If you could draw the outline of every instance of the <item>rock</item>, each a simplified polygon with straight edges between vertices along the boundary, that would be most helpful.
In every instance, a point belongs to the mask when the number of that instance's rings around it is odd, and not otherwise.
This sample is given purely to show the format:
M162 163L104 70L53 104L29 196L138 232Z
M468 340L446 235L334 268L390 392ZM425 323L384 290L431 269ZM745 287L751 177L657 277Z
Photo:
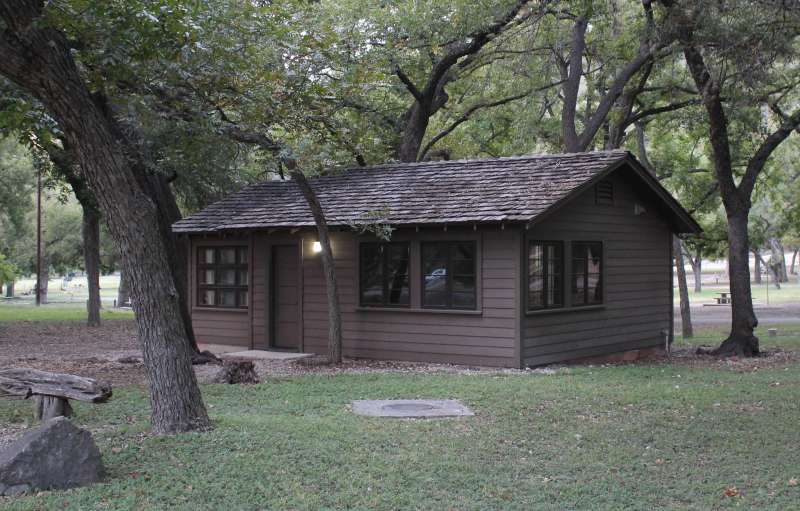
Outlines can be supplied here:
M30 486L26 484L19 484L6 488L3 495L11 497L20 495L30 490Z
M64 417L57 417L44 423L39 427L26 433L0 454L0 494L8 496L20 494L32 489L42 490L71 488L99 482L105 474L100 453L89 432L77 427Z

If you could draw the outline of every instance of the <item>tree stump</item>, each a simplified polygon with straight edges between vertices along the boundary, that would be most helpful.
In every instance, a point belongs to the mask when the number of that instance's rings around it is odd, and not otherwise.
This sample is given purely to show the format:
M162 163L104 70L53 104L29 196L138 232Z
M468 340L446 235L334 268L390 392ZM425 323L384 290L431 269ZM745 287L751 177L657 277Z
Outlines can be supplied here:
M33 395L34 413L34 419L38 421L45 421L60 416L69 417L73 415L73 411L68 399L60 397L47 395Z
M231 360L224 360L222 369L216 377L214 381L218 383L239 384L256 384L260 382L255 371L255 367L253 361Z

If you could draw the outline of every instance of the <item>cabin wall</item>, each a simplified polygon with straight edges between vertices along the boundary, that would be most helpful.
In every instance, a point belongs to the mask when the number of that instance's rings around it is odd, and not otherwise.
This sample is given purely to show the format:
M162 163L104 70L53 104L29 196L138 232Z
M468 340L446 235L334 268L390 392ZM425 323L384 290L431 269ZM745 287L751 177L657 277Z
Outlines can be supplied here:
M368 237L358 237L348 232L333 233L332 238L342 309L344 355L365 358L519 367L519 337L517 276L520 232L516 230L502 230L498 227L486 228L451 228L446 231L440 227L420 230L398 230L393 233L392 241L410 241L410 281L411 307L392 309L361 308L358 303L358 240L369 241ZM435 241L458 240L473 240L477 242L477 311L460 311L421 309L420 242L424 240ZM304 239L303 280L303 333L304 351L326 353L328 333L328 311L324 278L320 256L312 252L313 235Z
M565 298L569 301L571 265L569 245L571 241L602 241L604 256L603 280L605 296L603 306L583 309L570 309L569 304L563 309L529 312L522 311L522 359L525 366L533 366L649 347L665 346L664 331L670 332L672 319L671 231L646 196L631 187L617 173L609 177L614 186L614 206L595 204L594 188L590 189L528 230L525 235L526 240L560 240L564 242ZM639 215L634 213L636 202L648 209ZM523 289L527 288L527 271L523 271Z
M199 343L231 346L246 349L251 348L252 332L252 306L247 309L237 309L202 307L198 305L197 286L197 258L198 249L202 247L237 246L251 246L250 236L225 237L211 236L205 237L199 236L191 238L191 244L189 268L189 285L192 323L196 338ZM261 258L250 250L250 262ZM252 290L253 273L251 270L250 277ZM253 303L254 297L251 290L250 299Z

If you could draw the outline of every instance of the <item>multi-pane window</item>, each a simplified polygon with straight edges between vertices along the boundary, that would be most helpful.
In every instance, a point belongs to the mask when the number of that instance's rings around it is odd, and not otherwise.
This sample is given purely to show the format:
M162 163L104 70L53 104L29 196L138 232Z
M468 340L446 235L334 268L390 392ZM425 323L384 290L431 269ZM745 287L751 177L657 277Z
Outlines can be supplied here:
M248 263L248 248L241 246L227 246L223 247L198 247L197 284L197 302L199 306L207 307L248 308L248 284L249 280Z
M410 302L409 279L409 242L392 242L390 243L361 243L360 248L359 267L360 275L360 305L365 306L409 306Z
M476 246L474 242L435 242L421 244L422 276L422 306L430 308L469 309L475 309L477 304L476 281Z
M527 302L529 310L563 307L563 251L561 242L530 241L528 248L528 289Z
M572 242L572 306L599 304L603 302L602 279L602 242Z

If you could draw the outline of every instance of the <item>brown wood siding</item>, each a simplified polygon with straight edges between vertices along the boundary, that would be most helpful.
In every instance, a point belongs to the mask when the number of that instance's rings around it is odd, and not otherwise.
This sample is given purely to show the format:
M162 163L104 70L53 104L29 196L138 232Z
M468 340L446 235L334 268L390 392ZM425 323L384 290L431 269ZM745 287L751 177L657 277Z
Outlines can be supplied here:
M393 235L393 241L410 241L411 307L407 310L362 310L358 303L358 239L353 233L333 233L332 240L342 307L344 350L346 356L370 358L498 366L519 366L519 360L516 354L517 323L515 309L518 298L516 271L519 237L519 231L494 229L445 229L398 230ZM419 241L472 240L477 242L478 286L478 312L441 312L433 310L419 311L421 286ZM328 333L327 303L320 257L310 252L314 237L305 237L303 277L304 351L325 353Z
M201 343L216 344L235 346L250 349L252 341L252 329L251 325L252 305L254 299L252 285L250 289L250 302L248 309L231 309L197 307L196 283L197 279L197 247L212 246L249 246L251 240L247 237L193 237L191 245L191 261L189 278L190 282L193 327L197 341Z
M610 178L614 186L614 205L596 205L593 188L527 231L527 240L564 240L565 250L571 241L602 241L604 257L604 305L600 308L528 313L522 318L522 357L524 365L532 366L653 346L662 346L664 342L663 330L669 331L672 306L671 293L671 267L670 230L656 211L647 210L644 214L634 215L634 206L637 201L647 207L648 202L619 176L613 174ZM570 260L568 251L565 255L565 294L569 297Z

